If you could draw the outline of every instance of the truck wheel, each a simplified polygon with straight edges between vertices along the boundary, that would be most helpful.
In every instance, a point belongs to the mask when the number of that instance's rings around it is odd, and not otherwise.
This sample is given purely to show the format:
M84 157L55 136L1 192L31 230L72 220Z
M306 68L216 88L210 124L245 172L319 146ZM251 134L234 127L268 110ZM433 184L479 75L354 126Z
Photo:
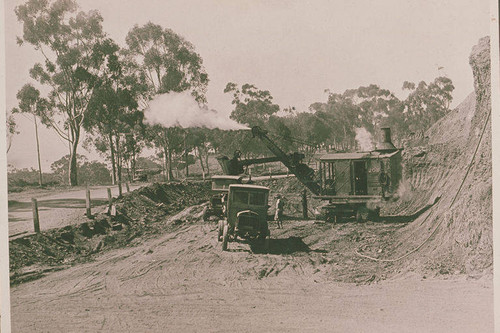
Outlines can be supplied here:
M373 210L371 210L369 211L370 215L369 213L369 218L373 220L378 220L380 217L380 207L378 207Z
M356 221L359 223L364 222L367 220L369 211L368 210L366 207L361 207L357 209L356 214Z
M226 221L224 221L223 229L222 242L222 250L225 251L228 249L229 230L229 227Z
M219 243L222 239L223 233L223 220L219 220L218 223L218 235L217 240Z

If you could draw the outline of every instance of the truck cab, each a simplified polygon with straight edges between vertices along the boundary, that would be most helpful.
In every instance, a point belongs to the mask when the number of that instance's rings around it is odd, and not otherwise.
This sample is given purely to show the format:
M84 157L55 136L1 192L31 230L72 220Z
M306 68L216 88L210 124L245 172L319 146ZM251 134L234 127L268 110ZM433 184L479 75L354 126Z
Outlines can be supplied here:
M227 196L227 206L225 219L219 222L218 240L222 240L222 246L223 250L227 250L227 244L230 239L235 240L239 237L245 239L254 239L258 238L264 241L264 246L266 250L269 244L269 231L267 217L269 194L269 188L261 186L245 184L230 184Z

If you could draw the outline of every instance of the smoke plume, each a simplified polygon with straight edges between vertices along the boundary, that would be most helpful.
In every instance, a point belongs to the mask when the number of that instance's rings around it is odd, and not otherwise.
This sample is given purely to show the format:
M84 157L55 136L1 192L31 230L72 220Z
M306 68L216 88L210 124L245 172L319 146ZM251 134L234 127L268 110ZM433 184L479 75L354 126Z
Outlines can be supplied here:
M205 106L200 106L188 91L179 93L175 92L159 95L149 103L149 107L144 112L144 119L146 123L151 125L158 124L168 127L180 126L184 128L197 127L202 127L211 129L218 128L224 130L229 130L248 129L247 127L219 114L215 111Z
M372 139L372 135L364 128L355 128L356 134L355 138L357 142L360 147L361 151L370 151L374 149L373 141Z

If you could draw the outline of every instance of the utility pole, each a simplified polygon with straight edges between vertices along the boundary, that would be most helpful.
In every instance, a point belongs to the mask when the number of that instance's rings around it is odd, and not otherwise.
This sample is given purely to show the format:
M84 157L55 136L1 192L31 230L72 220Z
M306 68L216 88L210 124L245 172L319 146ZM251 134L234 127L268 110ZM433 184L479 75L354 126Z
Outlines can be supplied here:
M42 178L41 161L40 156L39 139L38 135L37 122L36 115L34 115L35 133L36 137L37 153L38 160L39 174L39 186L41 187L43 184Z
M187 149L186 136L187 132L185 130L184 133L184 147L185 161L186 179L189 175L188 164L188 153Z

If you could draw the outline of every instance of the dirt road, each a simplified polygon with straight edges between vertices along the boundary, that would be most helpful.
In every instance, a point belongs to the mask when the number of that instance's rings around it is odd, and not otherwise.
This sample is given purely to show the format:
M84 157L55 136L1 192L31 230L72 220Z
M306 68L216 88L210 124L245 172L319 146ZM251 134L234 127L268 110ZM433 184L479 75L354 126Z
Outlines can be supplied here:
M31 204L31 198L37 198L39 210L40 226L41 230L63 227L67 225L80 223L86 220L85 214L85 206L86 188L74 189L50 191L37 191L33 193L15 193L9 194L9 212L8 216L9 226L9 237L16 234L33 232L33 218ZM91 186L91 201L96 213L102 211L107 201L107 186ZM117 185L111 187L113 197L117 197L119 193ZM144 185L142 184L133 184L129 186L131 191ZM123 184L123 192L126 193L126 188Z
M79 188L77 189L67 189L50 191L48 190L38 190L29 192L13 193L9 194L9 236L22 235L33 232L33 220L31 204L31 198L37 198L39 208L40 226L41 230L47 230L53 228L59 228L69 225L73 225L81 223L87 220L84 215L85 211L85 206L86 188ZM107 202L107 186L90 186L93 213L98 213L103 211ZM119 195L118 186L111 186L112 194L115 198ZM293 175L274 175L271 179L279 179L293 177ZM143 184L131 184L129 187L131 191L145 185ZM261 176L257 177L253 177L254 182L265 179L270 179L269 176ZM125 184L122 191L126 192Z
M493 332L493 289L491 280L468 281L463 278L446 280L424 280L421 276L401 277L373 284L338 283L341 271L359 270L359 262L335 262L342 254L334 241L351 225L347 224L342 229L324 228L325 237L308 236L310 228L319 228L310 221L288 221L283 230L271 229L270 254L259 254L254 245L245 243L230 243L230 251L222 252L215 238L215 225L199 221L181 224L158 237L139 240L131 247L111 251L101 255L94 261L51 274L41 279L13 287L11 296L13 332L45 331L50 332L227 332L271 332L489 332ZM195 206L171 219L172 223L181 220L183 214L200 215ZM365 280L368 273L361 270L360 280Z

